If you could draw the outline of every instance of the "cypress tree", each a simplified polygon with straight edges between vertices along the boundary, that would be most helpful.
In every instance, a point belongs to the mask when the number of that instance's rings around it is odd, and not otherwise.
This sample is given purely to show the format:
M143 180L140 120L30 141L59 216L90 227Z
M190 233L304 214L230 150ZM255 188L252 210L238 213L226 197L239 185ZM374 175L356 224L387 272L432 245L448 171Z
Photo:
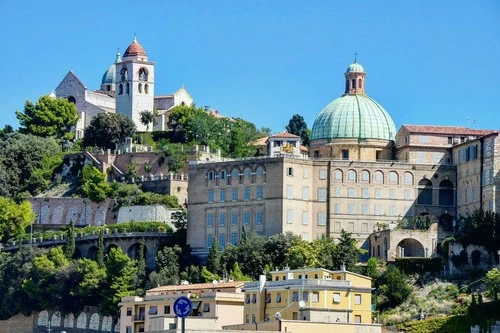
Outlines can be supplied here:
M104 247L103 234L103 230L100 230L99 233L98 243L97 250L97 254L96 259L98 264L100 268L103 268L104 266Z
M64 245L64 253L66 258L71 259L73 258L75 251L76 247L75 240L74 223L71 219L70 224L67 233L67 237L66 242Z

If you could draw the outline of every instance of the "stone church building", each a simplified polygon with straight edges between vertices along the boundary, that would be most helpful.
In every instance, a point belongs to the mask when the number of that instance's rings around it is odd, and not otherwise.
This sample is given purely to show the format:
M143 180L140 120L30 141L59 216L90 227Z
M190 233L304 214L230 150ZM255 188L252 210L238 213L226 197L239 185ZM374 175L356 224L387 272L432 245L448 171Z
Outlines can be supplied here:
M97 114L103 112L113 113L118 112L126 115L134 121L138 131L155 130L165 130L167 126L168 112L177 105L189 105L193 104L193 99L183 87L172 94L155 96L154 84L155 80L155 63L150 61L146 52L135 38L126 49L122 58L119 51L116 55L115 61L104 74L101 81L100 90L89 90L73 71L69 71L54 92L57 97L65 98L76 105L80 117L75 129L77 139L83 137L84 129L89 125L92 118ZM157 116L156 125L147 127L140 120L140 111L151 111L156 110Z

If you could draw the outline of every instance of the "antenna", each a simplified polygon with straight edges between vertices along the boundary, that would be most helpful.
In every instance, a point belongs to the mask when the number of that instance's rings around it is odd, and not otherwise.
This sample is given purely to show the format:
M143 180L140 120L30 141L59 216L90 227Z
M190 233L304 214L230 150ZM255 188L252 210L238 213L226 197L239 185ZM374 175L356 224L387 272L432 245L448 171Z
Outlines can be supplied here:
M355 51L354 55L355 57L354 62L357 63L357 51Z

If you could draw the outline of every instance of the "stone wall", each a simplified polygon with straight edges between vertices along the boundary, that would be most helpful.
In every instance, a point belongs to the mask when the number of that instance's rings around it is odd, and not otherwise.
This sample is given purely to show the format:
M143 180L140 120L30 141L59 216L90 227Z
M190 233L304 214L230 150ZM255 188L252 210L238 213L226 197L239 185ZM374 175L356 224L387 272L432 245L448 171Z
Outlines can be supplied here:
M489 328L488 332L491 333L500 333L500 321L496 321L496 323L490 327ZM472 327L471 328L471 333L478 333L482 332L479 326L477 325Z
M120 207L118 212L117 223L125 223L133 221L153 221L164 222L172 226L172 214L179 210L169 209L162 205L152 205L150 206L126 206Z
M51 311L43 310L35 315L35 328L37 333L54 332L60 332L64 331L68 333L84 333L119 332L119 323L114 323L112 317L100 315L95 307L88 307L77 315L72 314L72 313L64 315L57 311Z
M34 325L34 315L27 316L21 315L23 314L19 314L12 317L7 320L0 321L0 333L32 333Z
M473 245L469 245L464 248L462 244L458 243L450 243L449 247L448 256L450 258L448 261L448 270L450 274L464 274L468 270L479 268L484 269L490 269L496 262L496 254L490 254L483 246ZM462 252L464 250L467 255L467 263L460 267L455 267L451 258L454 256L459 256ZM478 251L480 255L479 263L475 265L473 263L473 252Z

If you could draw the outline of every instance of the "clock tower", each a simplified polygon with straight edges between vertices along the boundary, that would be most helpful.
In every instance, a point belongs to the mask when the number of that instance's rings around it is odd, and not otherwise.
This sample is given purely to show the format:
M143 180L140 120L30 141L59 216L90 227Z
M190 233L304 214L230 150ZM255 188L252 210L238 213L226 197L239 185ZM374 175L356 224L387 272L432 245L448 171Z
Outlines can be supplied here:
M146 131L146 126L141 123L139 114L143 111L153 111L154 105L154 63L149 61L146 53L143 47L137 41L134 37L134 41L129 45L124 54L121 62L117 62L115 74L116 90L115 96L116 104L116 112L121 113L131 118L136 126L138 131ZM150 124L149 130L153 130L153 124Z

